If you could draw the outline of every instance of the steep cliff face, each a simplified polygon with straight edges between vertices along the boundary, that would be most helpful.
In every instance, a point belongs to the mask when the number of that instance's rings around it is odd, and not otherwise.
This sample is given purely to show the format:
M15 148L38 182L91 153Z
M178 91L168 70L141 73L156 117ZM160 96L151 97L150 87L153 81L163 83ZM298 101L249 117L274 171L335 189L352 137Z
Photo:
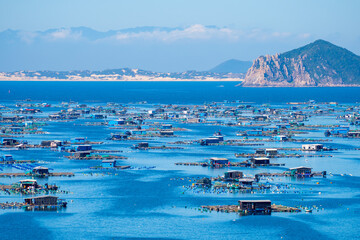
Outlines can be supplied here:
M345 49L336 46L328 42L321 40L315 42L298 49L293 50L282 54L271 55L262 56L254 60L252 67L247 72L243 86L268 86L291 87L318 86L333 86L360 85L360 57Z

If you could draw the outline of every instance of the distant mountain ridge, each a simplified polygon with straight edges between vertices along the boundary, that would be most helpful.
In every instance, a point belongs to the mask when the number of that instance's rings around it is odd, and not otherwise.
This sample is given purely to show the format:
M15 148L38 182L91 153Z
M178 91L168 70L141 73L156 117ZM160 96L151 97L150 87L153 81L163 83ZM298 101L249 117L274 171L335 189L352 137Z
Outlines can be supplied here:
M222 73L242 73L246 74L248 70L252 65L252 62L250 61L244 61L233 59L231 59L224 62L209 70L209 72Z
M252 66L248 71L242 86L270 86L285 87L330 86L356 86L360 85L360 57L344 48L342 48L323 40L318 40L303 47L287 52L281 54L261 56L254 61Z

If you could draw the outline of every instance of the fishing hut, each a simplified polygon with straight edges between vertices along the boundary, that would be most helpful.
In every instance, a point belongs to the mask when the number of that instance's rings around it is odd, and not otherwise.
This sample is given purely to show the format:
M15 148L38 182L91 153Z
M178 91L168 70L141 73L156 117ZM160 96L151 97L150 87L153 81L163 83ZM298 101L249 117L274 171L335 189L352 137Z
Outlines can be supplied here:
M112 168L117 166L117 161L115 160L103 160L101 166L103 168Z
M323 150L323 144L305 144L303 145L302 146L302 150L305 151L319 151Z
M160 132L160 136L173 136L174 135L174 131L170 130L161 130Z
M75 152L86 151L90 151L92 150L92 146L88 144L86 145L81 145L73 146L72 150L77 151Z
M231 170L233 171L228 171L224 173L224 178L227 179L231 180L235 179L239 179L243 177L243 172L235 170Z
M74 153L74 158L78 159L83 158L89 157L91 155L91 151L78 151Z
M24 180L20 180L20 188L24 189L33 188L38 188L39 186L36 180L32 179L26 179Z
M220 167L225 165L229 165L230 162L229 161L227 158L223 158L214 157L210 158L209 162L211 166L216 167Z
M256 158L252 158L249 160L253 163L251 164L258 165L266 165L270 164L270 159L266 157L260 157Z
M124 140L128 139L128 135L124 134L112 134L110 139L113 140Z
M291 174L291 176L304 177L310 177L312 172L312 168L308 167L301 166L299 167L291 168L289 169Z
M2 138L1 141L1 145L8 146L13 146L19 144L19 143L16 139L6 138Z
M287 141L288 139L288 137L284 135L277 135L272 138L276 141Z
M201 140L200 144L203 145L216 144L220 143L221 139L219 137L215 136L211 137L210 137L203 140Z
M349 131L348 133L348 137L360 138L360 131Z
M166 130L172 129L172 125L170 124L162 124L161 127L161 129Z
M262 134L262 130L248 130L244 133L248 136L261 136Z
M74 143L84 144L86 141L87 140L83 137L77 137L75 138L74 139Z
M57 148L61 146L63 146L63 142L59 140L55 140L51 142L50 145L51 148Z
M33 174L44 175L48 175L49 173L49 169L45 167L39 166L34 168L33 167L32 172Z
M15 160L14 160L12 155L6 154L8 155L1 156L0 159L1 162L6 162L4 163L10 164L15 162Z
M268 116L264 115L262 116L254 116L253 119L255 121L264 121L268 120Z
M26 205L30 206L31 207L54 207L58 206L62 207L66 207L67 204L68 203L59 199L55 196L45 195L47 196L42 196L26 198L24 200Z
M264 149L256 149L255 154L258 155L265 155L266 154L266 150Z
M254 181L255 183L256 179L254 178L241 178L239 179L238 180L240 185L244 187L252 187Z
M276 156L278 153L278 149L272 148L268 148L270 149L265 149L266 155L269 156Z
M204 177L206 178L204 178L197 180L196 185L205 186L211 186L212 182L211 179Z
M41 196L37 197L25 198L25 203L34 206L52 206L57 205L57 203L58 197L52 196Z
M43 142L42 140L40 145L43 147L50 147L52 141L48 140L44 140Z
M125 120L121 119L117 119L119 120L112 120L108 122L108 125L111 126L124 125L125 124Z
M133 147L136 149L144 149L149 148L149 143L147 142L141 142L137 144Z
M244 211L246 211L250 213L271 213L271 201L269 200L240 200L238 201L239 205L239 210Z

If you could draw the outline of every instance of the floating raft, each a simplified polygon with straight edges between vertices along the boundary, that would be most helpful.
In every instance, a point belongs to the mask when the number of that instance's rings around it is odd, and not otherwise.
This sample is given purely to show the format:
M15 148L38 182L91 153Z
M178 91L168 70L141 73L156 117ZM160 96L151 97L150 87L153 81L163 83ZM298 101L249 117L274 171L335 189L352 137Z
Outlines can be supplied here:
M39 161L35 160L15 160L13 161L4 161L0 162L0 165L17 164L31 163L35 163Z
M70 172L60 172L56 173L50 173L46 175L33 174L25 173L0 173L0 177L22 177L26 176L39 177L61 177L59 176L71 177L75 175L74 173Z
M45 205L35 206L24 203L12 202L10 203L0 203L0 209L18 209L35 210L55 210L59 208L60 208L64 207L60 205Z
M10 134L15 135L19 135L32 134L49 134L48 132L40 131L23 131L21 132L7 132ZM19 136L15 136L17 137Z
M242 140L226 140L228 141L223 141L219 143L208 143L207 146L262 146L265 144L259 143L248 143ZM167 144L189 145L192 144L200 144L201 141L199 140L192 140L190 141L182 141L170 142Z
M227 141L222 141L224 142L216 143L208 143L207 146L262 146L265 144L259 143L247 143L243 142Z
M308 150L304 150L301 148L277 148L277 150L286 151L298 151L313 152L321 152L326 151L324 150L320 151ZM326 150L327 151L325 152L337 150L338 149L332 149L330 150ZM327 156L329 155L324 155Z
M116 153L121 152L123 151L117 150L91 150L92 152L101 153Z
M125 139L113 139L111 138L107 140L116 141L124 141L139 140L148 140L148 138L142 137L138 137L130 136Z
M105 143L101 141L95 142L97 141L86 141L84 142L74 142L73 145L81 145L86 144L99 145Z
M0 190L4 190L2 191L7 190L9 190L14 186L10 185L0 185Z
M279 163L261 164L250 164L242 162L232 162L228 164L220 164L215 167L248 167L253 166L257 167L264 166L285 166L285 164L283 163ZM208 167L212 166L210 163L206 162L177 162L179 163L175 163L175 165L194 166L199 166Z
M151 147L135 147L135 149L142 150L170 150L183 149L185 148L179 147L175 147L159 146L155 146Z
M98 155L93 155L85 157L78 157L72 155L68 156L64 156L69 159L84 160L104 160L121 159L126 159L128 158L123 156L109 155L104 155L106 156Z
M0 208L3 209L16 209L16 208L20 209L28 206L26 205L28 204L23 203L13 202L9 203L0 203Z
M218 205L214 206L201 206L202 209L210 210L211 211L224 212L228 213L233 212L237 213L241 213L245 212L243 210L239 210L239 205ZM271 211L274 212L301 212L301 210L299 208L283 206L284 205L277 205L273 204L272 206L271 204Z
M283 154L271 155L261 154L257 154L251 153L253 154L241 153L235 153L235 156L238 158L242 157L243 158L259 157L276 158L293 158L310 157L334 157L331 155L311 155L291 154Z
M286 172L282 172L284 173L259 173L255 174L255 177L289 177L294 176L290 174L292 173ZM320 176L325 176L326 173L324 172L314 172L310 174L309 177Z
M132 167L128 165L125 166L122 166L108 167L94 166L96 167L90 167L90 169L107 169L105 170L112 169L122 169L120 170L124 169L128 169Z

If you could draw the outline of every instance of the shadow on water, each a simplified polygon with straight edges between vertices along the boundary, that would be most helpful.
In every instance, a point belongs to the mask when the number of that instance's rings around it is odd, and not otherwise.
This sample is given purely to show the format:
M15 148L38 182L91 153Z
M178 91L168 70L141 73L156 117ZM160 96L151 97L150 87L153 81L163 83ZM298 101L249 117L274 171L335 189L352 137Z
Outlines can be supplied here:
M30 239L47 240L54 239L52 235L53 233L49 230L40 226L36 220L36 216L31 213L26 213L20 212L18 213L6 213L0 215L0 239L3 240L26 239Z
M265 216L258 216L251 218L243 218L233 221L233 225L251 230L259 228L280 228L281 230L276 233L276 236L272 235L273 236L262 236L266 239L274 239L274 237L278 239L332 239L309 226L309 224L304 223L300 221L296 221L288 218L284 218L273 216L269 217Z
M107 237L109 238L104 238L102 239L111 240L180 240L183 238L149 238L127 237Z

